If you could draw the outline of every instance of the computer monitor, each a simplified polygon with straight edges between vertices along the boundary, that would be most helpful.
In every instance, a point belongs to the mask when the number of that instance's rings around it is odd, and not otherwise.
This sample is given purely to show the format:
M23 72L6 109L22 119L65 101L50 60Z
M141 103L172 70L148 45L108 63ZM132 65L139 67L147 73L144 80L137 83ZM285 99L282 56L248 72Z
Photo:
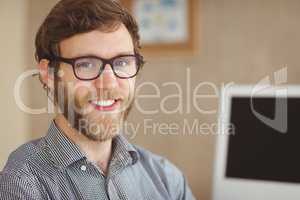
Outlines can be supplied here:
M222 95L220 103L219 128L216 145L216 153L214 166L213 195L213 200L300 200L300 100L300 87L296 86L284 86L282 87L264 86L236 85L227 88L222 91Z

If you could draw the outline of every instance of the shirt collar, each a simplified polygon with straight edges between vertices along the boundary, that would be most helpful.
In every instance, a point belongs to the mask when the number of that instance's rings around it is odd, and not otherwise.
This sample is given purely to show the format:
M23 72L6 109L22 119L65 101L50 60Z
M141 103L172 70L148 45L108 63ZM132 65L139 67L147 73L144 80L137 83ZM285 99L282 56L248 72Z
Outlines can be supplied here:
M64 135L60 129L57 126L53 120L50 125L47 134L45 138L47 150L50 154L53 161L59 166L65 168L73 163L82 159L86 159L86 156L81 152L80 148ZM112 153L110 170L115 171L130 164L134 164L138 161L139 157L138 153L134 146L128 142L128 140L121 134L116 136L113 140L112 148Z
M54 121L52 121L49 127L48 132L45 138L46 143L48 152L49 152L53 161L59 166L64 168L81 159L85 158L85 156L80 150L78 146L65 136L57 126Z
M131 164L135 164L138 160L139 158L138 153L134 146L128 142L128 140L122 135L124 134L119 134L113 139L112 148L112 161L115 160L122 160L124 163L127 157L128 158L130 159L128 160Z

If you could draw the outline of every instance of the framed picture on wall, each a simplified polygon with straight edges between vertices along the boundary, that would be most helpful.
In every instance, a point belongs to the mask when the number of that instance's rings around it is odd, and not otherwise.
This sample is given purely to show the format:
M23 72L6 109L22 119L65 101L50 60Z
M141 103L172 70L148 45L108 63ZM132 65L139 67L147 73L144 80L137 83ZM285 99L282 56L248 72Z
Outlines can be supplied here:
M120 0L123 5L129 9L132 14L133 14L139 25L142 45L145 53L157 54L168 53L192 53L196 50L197 42L197 32L198 28L196 24L198 17L198 0Z

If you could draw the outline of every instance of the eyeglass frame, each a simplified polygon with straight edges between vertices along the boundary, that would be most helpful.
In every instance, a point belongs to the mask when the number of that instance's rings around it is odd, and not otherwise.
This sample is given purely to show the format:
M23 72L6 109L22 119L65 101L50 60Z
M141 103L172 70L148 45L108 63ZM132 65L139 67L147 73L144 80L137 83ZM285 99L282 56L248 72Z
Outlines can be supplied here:
M76 78L83 81L89 81L94 80L100 77L105 68L105 67L108 63L110 65L115 76L121 79L129 79L135 77L138 73L141 68L145 63L143 56L138 53L133 53L135 54L128 54L120 55L113 57L109 59L105 59L100 57L91 55L92 56L83 56L72 58L66 58L58 56L56 56L50 60L57 62L63 62L71 65L73 70L73 72ZM89 58L98 59L103 63L101 67L100 68L98 75L96 77L87 79L83 78L81 78L76 74L75 67L75 62L79 59L83 59L85 58ZM114 69L113 61L118 58L123 57L127 57L125 56L135 57L137 62L136 67L137 69L135 74L131 76L127 77L122 77L118 75L117 74Z

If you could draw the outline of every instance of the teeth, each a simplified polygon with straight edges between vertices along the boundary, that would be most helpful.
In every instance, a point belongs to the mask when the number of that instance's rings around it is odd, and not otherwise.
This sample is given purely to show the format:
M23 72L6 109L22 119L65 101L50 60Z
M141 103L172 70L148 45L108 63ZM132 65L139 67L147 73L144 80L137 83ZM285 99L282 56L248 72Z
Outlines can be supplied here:
M115 100L102 100L100 101L93 101L93 104L96 104L97 106L106 107L110 106L114 104Z

